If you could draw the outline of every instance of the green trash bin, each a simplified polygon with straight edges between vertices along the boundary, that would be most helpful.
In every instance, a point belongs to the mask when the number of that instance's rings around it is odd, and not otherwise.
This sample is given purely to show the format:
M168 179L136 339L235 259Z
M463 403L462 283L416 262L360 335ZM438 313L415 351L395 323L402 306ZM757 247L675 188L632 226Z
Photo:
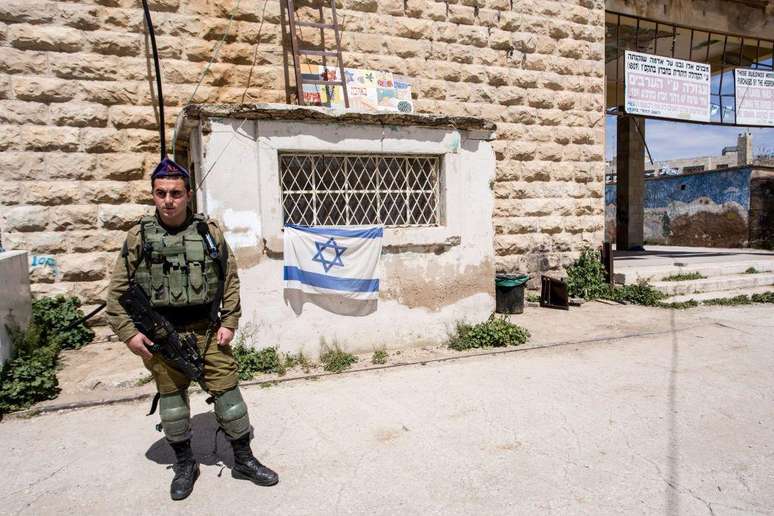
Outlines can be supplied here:
M496 293L496 312L503 314L519 314L523 313L524 307L524 297L525 285L529 278L529 275L505 274L498 274L495 279Z

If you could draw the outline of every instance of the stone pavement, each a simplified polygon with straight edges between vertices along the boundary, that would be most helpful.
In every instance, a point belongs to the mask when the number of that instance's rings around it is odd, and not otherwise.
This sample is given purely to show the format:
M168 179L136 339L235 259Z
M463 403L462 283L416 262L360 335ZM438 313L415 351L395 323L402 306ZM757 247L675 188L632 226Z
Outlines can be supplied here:
M213 454L214 421L200 394L193 396L196 456L204 463L195 493L185 502L171 503L167 493L172 455L153 428L156 418L144 416L146 403L122 404L40 416L28 420L10 419L0 423L2 454L0 512L7 514L252 514L608 514L769 514L774 512L774 429L771 424L774 389L773 309L770 304L680 312L642 309L613 331L614 338L525 351L285 383L266 389L247 387L244 392L252 413L257 455L281 474L279 486L262 489L234 479L218 463L232 463L226 443L220 438L218 457ZM558 323L557 331L571 332Z

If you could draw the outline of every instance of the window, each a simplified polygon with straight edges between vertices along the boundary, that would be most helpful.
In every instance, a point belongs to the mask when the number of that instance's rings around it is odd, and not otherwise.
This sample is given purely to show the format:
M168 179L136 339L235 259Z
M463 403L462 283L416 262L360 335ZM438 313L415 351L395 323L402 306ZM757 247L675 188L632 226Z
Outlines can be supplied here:
M697 166L688 166L684 167L683 172L684 174L691 173L702 172L706 169L703 165L699 165Z
M729 165L727 164L718 164L716 168L719 169L724 169L729 168Z
M440 220L439 185L441 156L357 154L298 153L280 153L279 162L284 222L305 225L358 225L379 224L387 226L439 226Z

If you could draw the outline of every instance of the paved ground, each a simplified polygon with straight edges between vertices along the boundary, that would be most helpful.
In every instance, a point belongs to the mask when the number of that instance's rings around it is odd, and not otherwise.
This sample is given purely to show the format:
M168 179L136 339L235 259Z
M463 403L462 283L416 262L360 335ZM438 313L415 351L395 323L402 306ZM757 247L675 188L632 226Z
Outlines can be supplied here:
M662 310L624 311L626 323L608 322L614 339L324 378L245 390L257 436L253 444L260 457L279 471L282 481L275 488L259 488L233 478L218 463L232 461L221 440L219 457L213 454L214 421L200 395L194 398L197 457L205 464L194 495L179 504L167 500L171 455L153 428L156 419L145 417L146 404L117 405L1 422L0 512L11 514L431 514L763 514L774 514L774 382L773 309L770 305L677 312ZM571 312L555 324L558 337L587 330Z
M647 245L645 251L614 251L615 263L615 269L620 270L632 268L672 266L678 264L689 266L700 264L725 264L729 263L753 261L770 262L774 261L774 252L760 249L743 249L661 246Z

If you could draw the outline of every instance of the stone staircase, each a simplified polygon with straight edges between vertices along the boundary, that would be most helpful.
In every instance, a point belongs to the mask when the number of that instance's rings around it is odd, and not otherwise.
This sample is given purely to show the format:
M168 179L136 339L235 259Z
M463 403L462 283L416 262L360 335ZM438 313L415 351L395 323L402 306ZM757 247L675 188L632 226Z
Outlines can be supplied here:
M682 264L663 265L647 267L633 267L616 270L615 279L617 283L632 284L645 280L667 296L665 302L679 302L691 300L701 301L710 299L734 297L740 295L750 295L774 290L774 260L768 259ZM671 281L664 281L668 277L680 274L696 274L702 275L702 279Z

